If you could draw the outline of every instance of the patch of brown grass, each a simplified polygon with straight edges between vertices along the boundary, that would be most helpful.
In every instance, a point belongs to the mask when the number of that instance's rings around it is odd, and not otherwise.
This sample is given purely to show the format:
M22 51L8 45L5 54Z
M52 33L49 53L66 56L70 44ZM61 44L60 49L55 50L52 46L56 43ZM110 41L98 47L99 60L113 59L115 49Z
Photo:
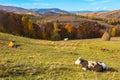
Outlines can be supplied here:
M18 65L10 66L9 64L5 63L4 64L0 64L0 77L14 76L25 75L37 75L37 74L41 72L39 71L40 69L36 67L30 66Z

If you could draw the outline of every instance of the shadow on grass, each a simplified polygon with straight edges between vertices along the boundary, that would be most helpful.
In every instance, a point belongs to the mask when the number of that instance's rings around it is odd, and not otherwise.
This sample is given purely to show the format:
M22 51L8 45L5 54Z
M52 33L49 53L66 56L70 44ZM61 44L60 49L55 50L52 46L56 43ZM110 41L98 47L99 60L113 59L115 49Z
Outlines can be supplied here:
M118 72L118 70L114 68L110 67L108 71L111 72Z
M21 46L22 45L18 45L17 43L16 48L17 48Z

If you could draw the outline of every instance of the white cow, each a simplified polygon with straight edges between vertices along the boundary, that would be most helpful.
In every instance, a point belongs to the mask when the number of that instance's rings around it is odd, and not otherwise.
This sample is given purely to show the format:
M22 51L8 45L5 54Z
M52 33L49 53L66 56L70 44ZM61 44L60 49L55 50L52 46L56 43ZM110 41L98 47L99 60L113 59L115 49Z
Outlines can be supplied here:
M68 38L64 38L64 41L68 41Z
M84 59L83 60L80 56L75 62L76 65L81 65L83 70L88 70L92 71L101 72L108 71L108 68L106 64L102 62L92 61L88 61Z

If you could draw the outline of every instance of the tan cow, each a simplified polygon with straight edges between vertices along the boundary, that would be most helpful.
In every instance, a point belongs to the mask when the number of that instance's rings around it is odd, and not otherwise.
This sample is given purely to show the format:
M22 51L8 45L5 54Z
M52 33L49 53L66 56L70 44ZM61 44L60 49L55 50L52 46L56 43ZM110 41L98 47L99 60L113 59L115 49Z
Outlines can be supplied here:
M16 48L16 42L14 41L10 41L8 45L9 47Z

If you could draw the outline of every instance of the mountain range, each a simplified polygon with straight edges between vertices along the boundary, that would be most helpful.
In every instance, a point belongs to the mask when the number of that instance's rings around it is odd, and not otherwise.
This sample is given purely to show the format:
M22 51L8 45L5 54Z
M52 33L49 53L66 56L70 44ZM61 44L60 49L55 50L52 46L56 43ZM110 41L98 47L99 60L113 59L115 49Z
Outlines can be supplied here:
M99 10L95 11L89 10L81 10L79 11L68 11L72 14L81 13L85 13L98 12L108 12L110 10Z
M8 6L0 5L0 10L6 10L4 11L19 13L17 12L21 13L25 12L23 13L29 13L27 12L32 13L46 14L64 14L62 13L66 14L70 14L83 13L97 12L108 12L108 10L103 10L95 11L87 10L73 11L67 11L56 8L51 8L47 9L49 8L45 9L37 9L39 8L31 9L26 9L19 7L12 6Z
M56 8L51 8L49 9L30 9L30 11L36 12L42 14L55 14L68 13L67 11Z
M111 11L107 10L103 10L93 11L87 10L73 11L67 11L56 8L42 9L36 9L38 8L32 9L26 9L18 7L12 6L6 6L0 5L0 10L4 10L4 11L17 13L24 14L41 15L39 14L79 14L85 16L91 16L103 18L115 18L120 19L120 10L115 10Z
M55 14L68 13L67 11L56 8L44 9L26 9L18 7L12 6L6 6L0 5L0 10L2 10L10 12L19 13L17 12L21 13L25 12L23 13L33 13L46 14Z
M18 7L12 6L6 6L0 5L0 10L4 10L10 12L30 12L30 10Z

